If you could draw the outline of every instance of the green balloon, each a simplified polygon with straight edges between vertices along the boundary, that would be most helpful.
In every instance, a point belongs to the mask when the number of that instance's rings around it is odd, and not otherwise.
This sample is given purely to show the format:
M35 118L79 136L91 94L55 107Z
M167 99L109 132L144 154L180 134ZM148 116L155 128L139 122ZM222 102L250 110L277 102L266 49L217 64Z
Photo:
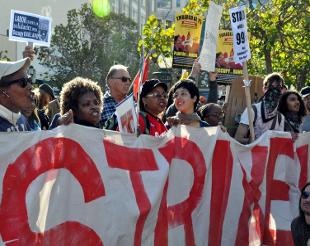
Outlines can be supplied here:
M109 15L111 10L110 4L109 0L93 0L92 5L93 12L94 12L96 16L101 17L103 17Z

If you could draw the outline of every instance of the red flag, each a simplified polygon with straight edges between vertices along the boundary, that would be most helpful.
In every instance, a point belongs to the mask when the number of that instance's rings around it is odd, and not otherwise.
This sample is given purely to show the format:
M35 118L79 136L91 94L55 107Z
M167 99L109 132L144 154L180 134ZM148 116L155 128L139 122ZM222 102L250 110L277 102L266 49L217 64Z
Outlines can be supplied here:
M133 94L136 102L138 99L138 95L140 86L142 86L145 80L146 81L148 78L148 74L149 62L148 57L146 57L143 62L143 64L136 75L134 79L133 90ZM139 78L143 77L142 78L142 79Z

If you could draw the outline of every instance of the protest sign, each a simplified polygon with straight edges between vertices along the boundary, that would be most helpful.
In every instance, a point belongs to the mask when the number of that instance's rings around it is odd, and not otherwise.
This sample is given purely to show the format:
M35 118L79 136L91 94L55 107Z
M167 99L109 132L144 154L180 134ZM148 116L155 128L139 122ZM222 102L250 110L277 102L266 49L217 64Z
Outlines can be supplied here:
M234 52L233 45L233 36L232 31L228 30L219 30L218 39L217 45L216 60L215 66L218 73L225 74L229 74L242 75L242 65L234 62L233 57Z
M251 109L251 101L250 90L251 82L249 78L247 66L247 61L251 57L249 44L247 34L247 23L246 19L245 6L238 6L240 7L233 8L229 10L232 29L233 33L234 59L235 62L243 65L243 72L244 80L243 80L245 87L245 94L248 113L249 126L250 134L250 142L255 140L253 121L254 123L254 116Z
M233 35L233 39L234 55L233 55L235 63L241 63L245 62L251 58L249 43L247 33L247 23L245 10L245 6L242 6L240 7L233 8L229 10L232 29Z
M133 95L131 95L126 98L116 106L116 114L118 122L119 131L123 133L136 133L137 125L137 115L135 111L134 101L133 99Z
M215 71L216 48L217 44L218 30L221 17L222 13L222 6L218 5L211 1L208 10L208 12L205 23L205 31L203 43L199 58L199 61L201 65L201 69L207 71Z
M180 67L189 68L193 66L194 60L198 57L200 38L202 22L202 17L191 15L181 13L176 15L175 28L174 44L173 57L173 67Z
M50 46L51 32L51 18L30 13L15 10L11 10L10 26L9 33L9 40L13 41L17 41L33 43L37 45L46 46Z
M47 131L24 133L0 133L0 140L0 220L0 244L33 245L176 245L242 246L255 245L293 245L289 224L298 213L299 189L309 180L310 152L310 133L301 134L294 144L289 133L268 131L251 145L243 146L216 127L196 128L183 126L171 129L166 135L159 137L130 135L72 124Z

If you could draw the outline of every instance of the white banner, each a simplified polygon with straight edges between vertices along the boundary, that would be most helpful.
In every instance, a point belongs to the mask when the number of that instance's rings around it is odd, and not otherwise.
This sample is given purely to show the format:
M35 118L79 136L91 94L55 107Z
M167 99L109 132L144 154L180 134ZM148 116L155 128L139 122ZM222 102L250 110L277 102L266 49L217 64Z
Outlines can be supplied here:
M218 5L211 1L208 9L208 13L206 18L205 29L205 33L204 37L203 44L199 58L199 61L201 65L201 69L207 71L215 71L215 64L216 56L217 42L219 29L219 25L222 14L222 9L223 9L221 5Z
M233 8L229 10L233 36L233 37L234 59L235 63L240 63L245 62L251 58L251 56L248 38L247 31L247 23L245 10L245 6L243 6L239 7Z
M59 127L51 131L24 133L0 133L0 196L1 200L0 213L0 244L33 245L215 245L293 245L290 230L290 223L298 213L299 188L309 180L309 155L310 133L301 135L294 144L288 133L274 132L269 131L248 147L241 145L217 128L187 128L183 126L170 130L165 137L154 137L143 135L137 137L73 124L67 127Z

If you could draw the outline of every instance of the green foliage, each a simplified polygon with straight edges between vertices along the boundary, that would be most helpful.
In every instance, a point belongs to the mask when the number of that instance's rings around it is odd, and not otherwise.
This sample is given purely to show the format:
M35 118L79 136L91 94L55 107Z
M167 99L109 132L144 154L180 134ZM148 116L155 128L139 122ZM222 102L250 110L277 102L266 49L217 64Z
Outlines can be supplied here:
M103 18L96 17L89 4L83 4L80 9L70 10L67 15L67 25L60 24L55 27L51 42L51 48L40 48L38 57L41 63L49 68L51 72L53 81L60 85L68 81L77 76L87 77L97 81L103 82L110 66L116 63L121 63L129 66L129 70L133 73L137 71L139 60L137 49L137 45L139 38L136 24L128 18L123 15L119 15L112 13L108 16Z
M143 41L142 38L139 42L139 51L141 52L142 43L145 50L145 55L149 54L155 63L160 55L167 57L172 57L172 50L171 48L173 44L174 28L174 24L170 27L166 27L163 22L159 21L156 16L150 16L147 21L143 28Z
M208 8L209 4L209 1L207 0L190 0L187 5L183 8L183 12L187 14L198 15L204 15L204 14Z
M263 74L269 73L273 71L279 71L284 75L287 84L291 84L295 86L299 89L304 86L307 81L309 82L310 60L310 7L308 1L294 0L273 0L264 5L260 5L251 8L248 14L248 25L251 36L250 45L252 53L252 58L250 64L250 72L254 73Z

